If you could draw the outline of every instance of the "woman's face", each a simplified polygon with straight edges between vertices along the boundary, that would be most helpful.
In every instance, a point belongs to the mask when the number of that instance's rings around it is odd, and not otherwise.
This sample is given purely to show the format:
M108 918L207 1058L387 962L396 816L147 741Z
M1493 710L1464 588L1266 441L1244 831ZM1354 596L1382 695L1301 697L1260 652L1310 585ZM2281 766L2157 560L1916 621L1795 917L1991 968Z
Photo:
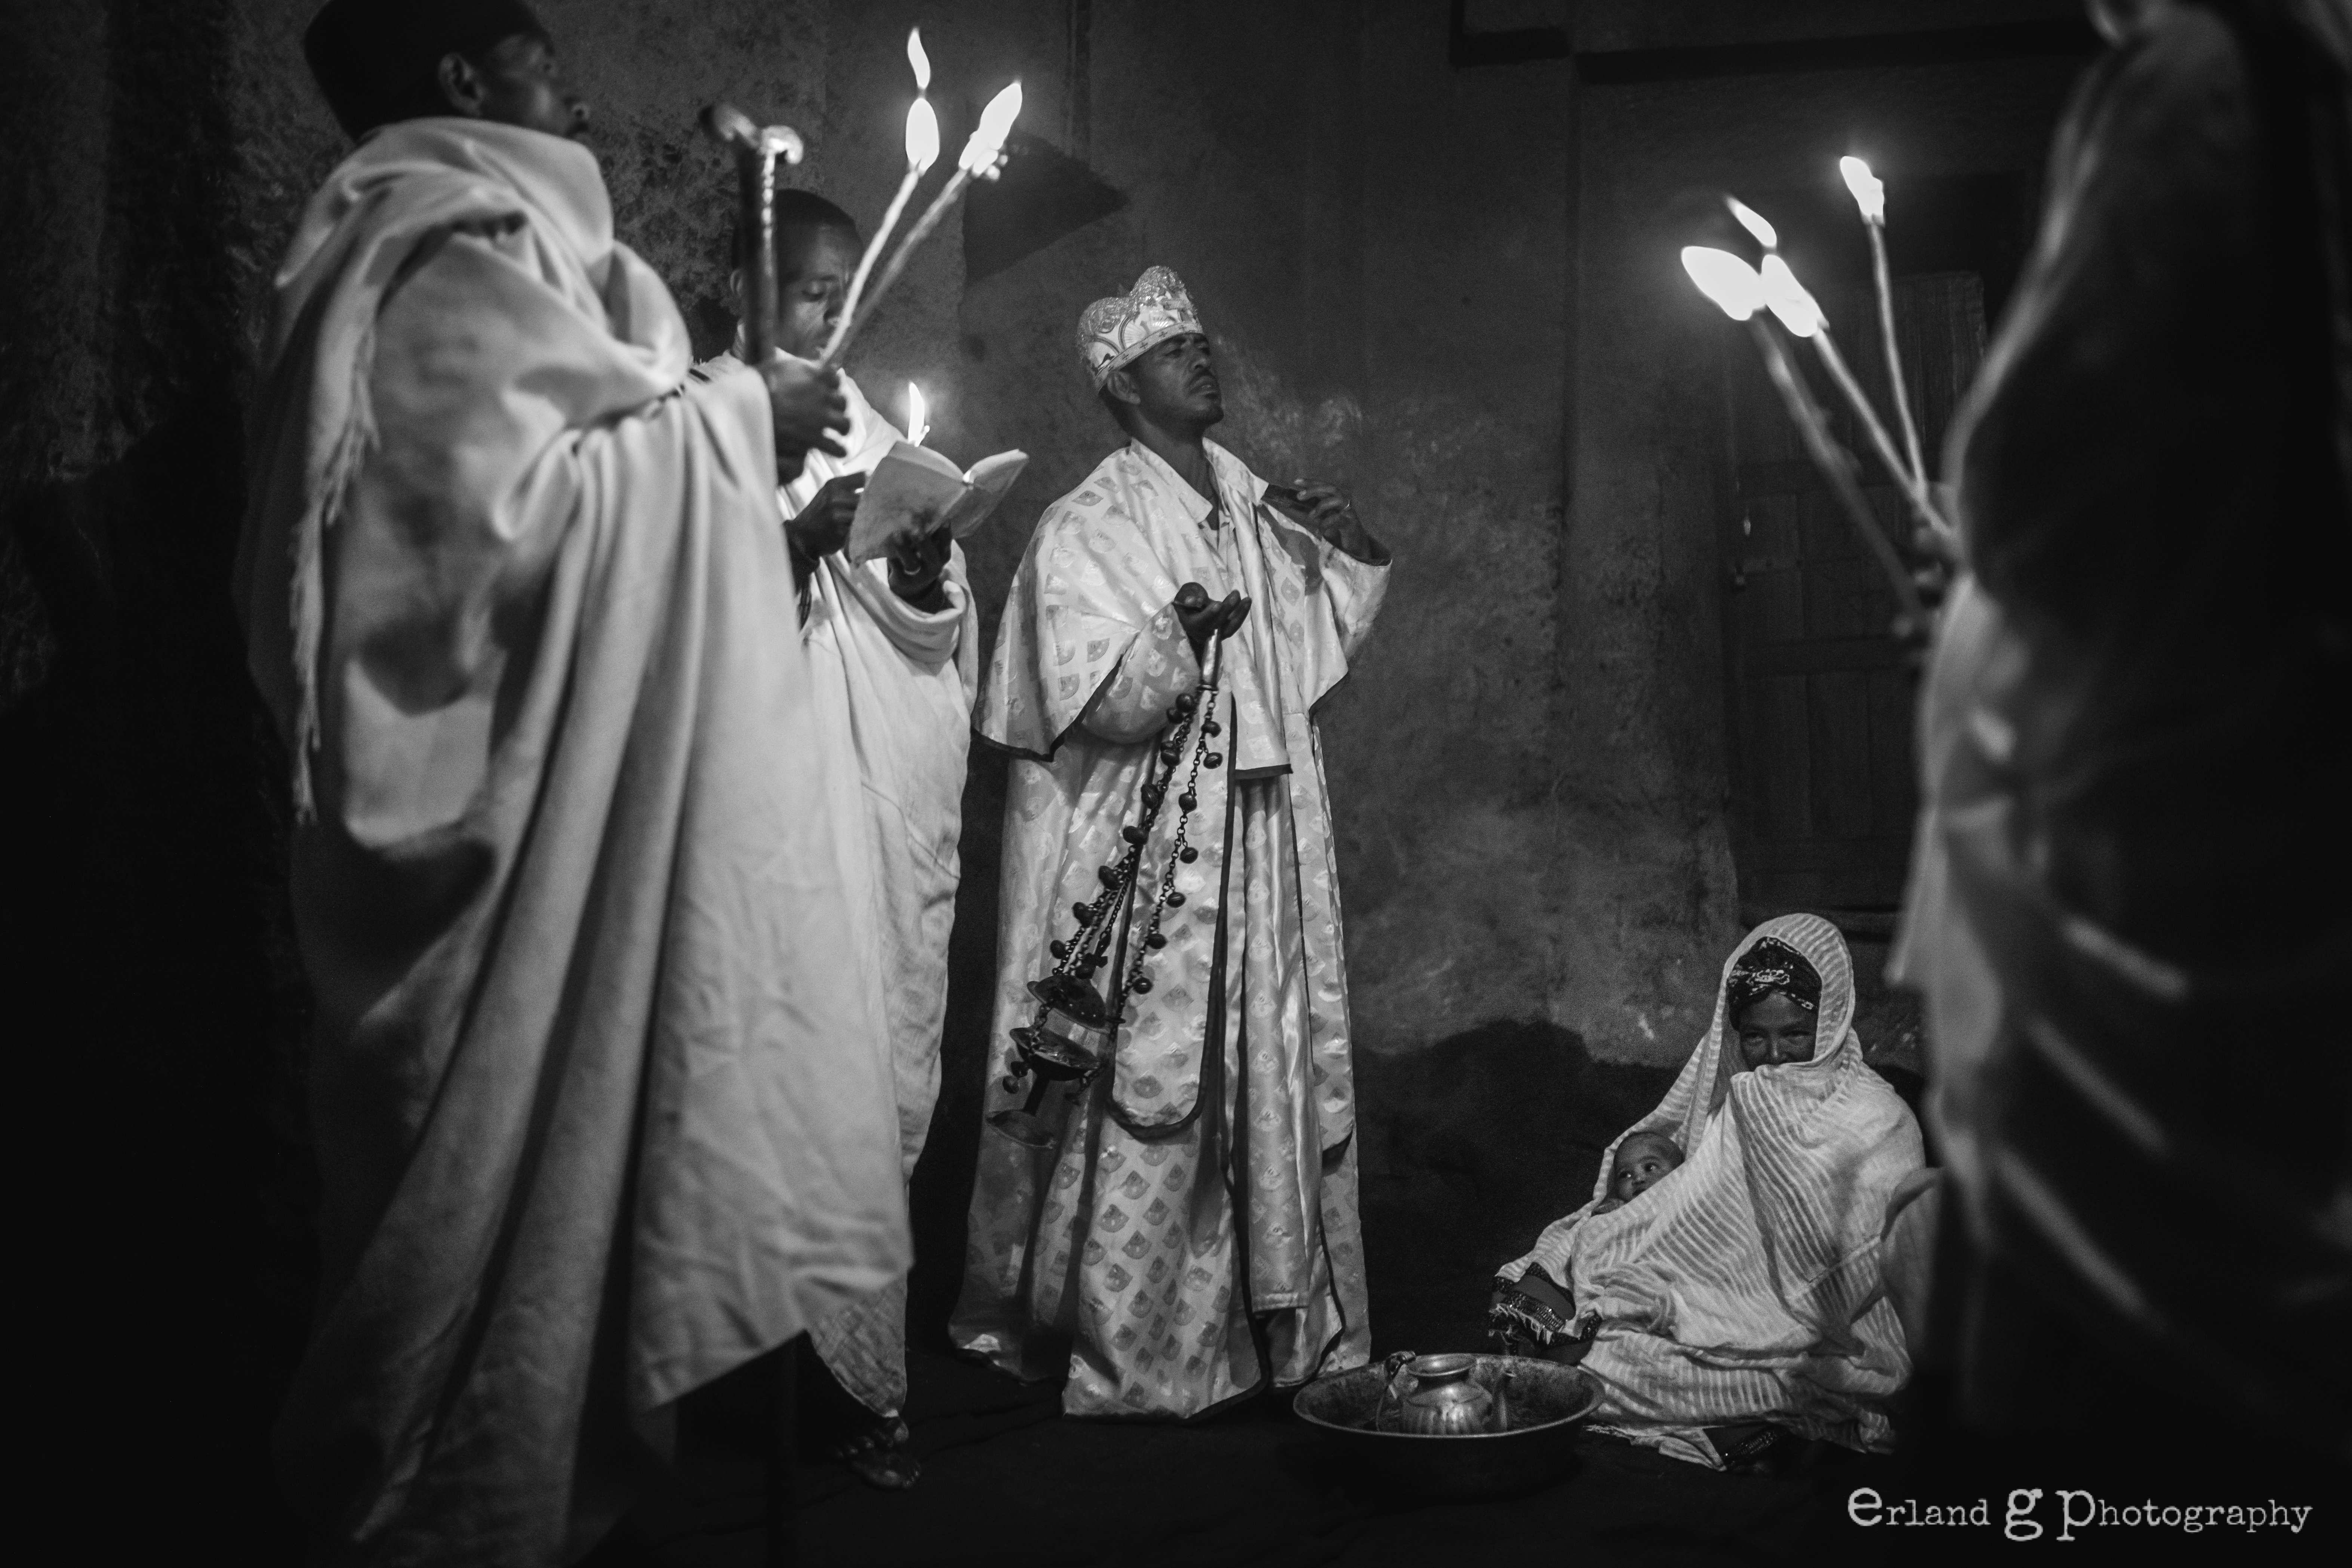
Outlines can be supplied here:
M1742 1071L1769 1065L1801 1062L1811 1059L1815 1052L1816 1016L1777 990L1751 1003L1734 1020Z

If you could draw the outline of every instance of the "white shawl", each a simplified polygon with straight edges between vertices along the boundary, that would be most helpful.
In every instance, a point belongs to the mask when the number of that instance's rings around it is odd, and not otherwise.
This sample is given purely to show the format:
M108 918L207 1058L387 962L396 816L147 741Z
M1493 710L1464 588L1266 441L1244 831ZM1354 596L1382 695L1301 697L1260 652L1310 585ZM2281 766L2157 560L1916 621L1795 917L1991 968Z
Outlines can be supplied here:
M257 677L302 766L309 805L293 839L297 935L316 1001L310 1085L324 1197L320 1318L279 1428L279 1462L320 1562L533 1568L579 1556L625 1505L643 1462L632 1425L904 1270L909 1254L889 1084L851 974L845 892L828 843L805 659L792 625L765 389L747 372L686 388L687 335L666 288L612 236L609 203L592 154L553 136L478 121L428 120L389 127L357 149L310 203L279 277L237 583Z
M1591 1203L1546 1229L1533 1251L1500 1271L1514 1280L1537 1262L1571 1291L1580 1323L1597 1324L1597 1339L1581 1364L1603 1384L1600 1420L1635 1440L1710 1466L1721 1463L1698 1428L1768 1419L1802 1434L1870 1450L1887 1447L1890 1429L1879 1402L1906 1382L1910 1365L1898 1319L1881 1295L1877 1250L1889 1194L1922 1163L1922 1141L1909 1108L1865 1063L1852 1022L1855 1000L1851 957L1837 930L1819 917L1791 914L1757 927L1725 963L1724 982L1755 942L1772 935L1801 953L1822 976L1816 1054L1811 1061L1738 1071L1737 1045L1727 1042L1724 985L1707 1034L1660 1104L1612 1142L1602 1160L1592 1202L1605 1198L1615 1149L1634 1131L1664 1131L1685 1150L1685 1164L1619 1209L1596 1215Z

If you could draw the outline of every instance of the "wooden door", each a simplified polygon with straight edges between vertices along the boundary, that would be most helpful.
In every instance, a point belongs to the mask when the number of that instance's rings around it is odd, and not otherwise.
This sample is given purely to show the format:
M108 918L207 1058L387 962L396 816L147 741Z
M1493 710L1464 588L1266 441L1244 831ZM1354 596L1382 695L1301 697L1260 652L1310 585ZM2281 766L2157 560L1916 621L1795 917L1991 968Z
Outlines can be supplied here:
M1898 605L1883 575L1804 452L1782 404L1744 337L1727 341L1733 478L1725 536L1734 839L1743 918L1810 909L1863 929L1890 918L1903 889L1917 801L1912 737L1916 677L1891 629ZM1895 330L1932 473L1949 419L1981 361L1986 335L1982 281L1976 272L1943 272L1898 279ZM1893 427L1873 291L1867 286L1824 290L1821 299L1846 359ZM1865 496L1895 539L1909 537L1905 502L1806 344L1796 350L1843 441L1863 465Z

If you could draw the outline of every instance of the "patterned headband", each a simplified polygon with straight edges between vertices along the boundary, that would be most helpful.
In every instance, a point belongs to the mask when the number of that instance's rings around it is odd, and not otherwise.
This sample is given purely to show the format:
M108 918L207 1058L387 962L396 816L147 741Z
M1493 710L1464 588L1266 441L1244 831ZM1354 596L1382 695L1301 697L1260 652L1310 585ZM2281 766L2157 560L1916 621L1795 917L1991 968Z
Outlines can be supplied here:
M1754 943L1736 964L1727 984L1727 1017L1734 1017L1752 1003L1774 992L1781 993L1809 1013L1817 1010L1823 984L1817 971L1800 952L1776 938L1765 937Z

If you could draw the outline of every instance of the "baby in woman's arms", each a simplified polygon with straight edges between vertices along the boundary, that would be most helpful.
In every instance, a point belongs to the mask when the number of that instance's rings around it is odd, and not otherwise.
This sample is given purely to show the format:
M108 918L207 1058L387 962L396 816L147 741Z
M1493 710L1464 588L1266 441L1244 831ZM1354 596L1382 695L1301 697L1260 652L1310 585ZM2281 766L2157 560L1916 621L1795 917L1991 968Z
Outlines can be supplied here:
M1618 1145L1612 1169L1607 1197L1594 1205L1594 1215L1614 1211L1679 1167L1685 1157L1678 1145L1663 1131L1642 1131L1628 1134Z
M1570 1292L1538 1264L1532 1264L1518 1280L1496 1279L1490 1303L1490 1331L1508 1353L1537 1355L1570 1362L1580 1359L1588 1342L1575 1337L1575 1310ZM1592 1207L1594 1215L1613 1211L1668 1175L1685 1159L1679 1145L1664 1132L1644 1130L1627 1135L1619 1144L1612 1162L1607 1196Z

